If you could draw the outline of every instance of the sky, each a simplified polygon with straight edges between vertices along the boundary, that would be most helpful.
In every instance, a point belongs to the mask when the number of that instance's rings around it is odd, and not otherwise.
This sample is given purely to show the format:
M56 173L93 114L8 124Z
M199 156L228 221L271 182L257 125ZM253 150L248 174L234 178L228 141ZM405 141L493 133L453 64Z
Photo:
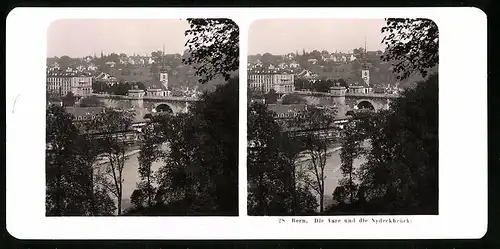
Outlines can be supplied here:
M309 52L316 50L320 51L325 50L332 52L337 51L347 52L355 48L364 47L366 38L366 45L368 51L384 50L385 45L381 43L383 36L380 29L386 24L384 19L269 19L255 21L251 24L249 32L249 44L248 53L251 55L268 53L277 54L295 53L297 51L301 54L303 49Z
M138 54L143 55L149 55L154 51L162 50L164 45L166 54L173 54L178 53L182 54L185 49L184 45L187 40L183 32L189 28L187 21L178 19L152 20L145 19L137 20L113 20L95 19L91 20L67 19L54 21L49 27L48 32L47 56L50 57L66 55L72 57L83 57L89 55L95 55L100 56L102 50L104 54L117 53L125 53L128 55Z

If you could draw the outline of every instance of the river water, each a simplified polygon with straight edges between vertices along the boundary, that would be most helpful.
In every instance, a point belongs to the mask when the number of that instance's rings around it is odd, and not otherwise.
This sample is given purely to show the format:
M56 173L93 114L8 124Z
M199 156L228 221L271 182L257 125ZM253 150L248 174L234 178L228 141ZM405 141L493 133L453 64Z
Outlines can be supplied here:
M130 197L136 188L136 184L140 181L140 176L138 172L139 162L138 160L139 152L138 149L131 151L125 163L123 171L123 177L124 181L123 186L123 193L122 210L125 210L131 206ZM330 149L330 156L328 157L325 169L325 207L333 203L333 192L338 185L338 181L343 177L340 170L341 163L340 154L340 147ZM162 166L163 162L157 161L152 164L152 170L157 170ZM362 160L354 160L354 167L358 167L362 162ZM240 184L240 186L246 186L246 184ZM307 161L302 162L307 164Z
M325 191L324 195L325 195L324 199L325 205L324 203L325 208L332 204L333 204L333 193L335 189L339 185L338 183L342 176L340 168L341 166L340 147L336 147L329 150L330 154L326 161L325 172L326 179L325 180ZM361 159L355 159L353 163L354 168L358 168L362 164L363 160ZM309 162L307 161L303 161L303 164ZM316 192L313 193L316 194Z
M123 173L122 171L123 176L122 203L122 211L124 211L132 206L131 201L130 203L130 198L133 192L137 187L137 183L141 181L140 176L138 171L139 167L139 162L138 157L140 153L137 147L135 148L131 148L127 154L127 159L124 164ZM151 168L155 171L162 166L162 161L157 161L152 163ZM111 195L112 199L117 203L116 195ZM105 162L102 166L104 167L108 165Z

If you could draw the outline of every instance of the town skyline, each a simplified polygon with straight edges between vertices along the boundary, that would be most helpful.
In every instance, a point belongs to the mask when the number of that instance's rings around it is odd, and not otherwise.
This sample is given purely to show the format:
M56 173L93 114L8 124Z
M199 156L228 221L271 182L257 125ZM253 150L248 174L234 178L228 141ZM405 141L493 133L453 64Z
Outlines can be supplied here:
M249 32L248 55L252 55L268 53L275 55L280 55L298 52L300 55L304 49L309 52L316 50L321 51L326 50L332 53L336 51L345 53L355 48L364 47L366 38L366 47L368 51L385 50L385 45L381 43L383 36L380 29L385 26L385 19L311 19L307 20L301 19L280 19L278 20L261 20L255 21L250 25ZM269 42L270 38L274 42Z
M55 57L68 56L74 58L78 58L95 55L99 57L102 51L105 54L118 53L116 54L124 53L130 56L134 54L151 56L151 52L165 49L165 54L182 54L185 49L184 45L188 38L183 34L189 27L187 20L174 19L156 20L126 19L122 20L90 19L76 19L72 20L62 19L54 22L48 27L47 44L47 57Z

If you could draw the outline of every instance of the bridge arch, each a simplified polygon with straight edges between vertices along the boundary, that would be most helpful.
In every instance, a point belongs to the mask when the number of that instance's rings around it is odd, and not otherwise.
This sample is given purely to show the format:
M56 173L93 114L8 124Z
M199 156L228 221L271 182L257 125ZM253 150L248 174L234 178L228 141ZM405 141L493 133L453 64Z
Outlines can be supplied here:
M367 99L361 99L356 102L356 105L357 109L366 109L373 110L373 111L377 110L377 106L374 101Z
M155 105L153 109L154 112L159 112L174 113L174 109L170 104L166 103L160 103L156 105Z

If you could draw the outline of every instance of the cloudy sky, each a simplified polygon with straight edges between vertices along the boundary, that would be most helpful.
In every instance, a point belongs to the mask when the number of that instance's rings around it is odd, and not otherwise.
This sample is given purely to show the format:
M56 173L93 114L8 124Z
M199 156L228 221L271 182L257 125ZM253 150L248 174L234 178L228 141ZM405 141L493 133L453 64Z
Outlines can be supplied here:
M332 53L336 50L346 52L354 48L363 47L366 39L367 51L380 50L384 50L385 46L381 42L383 35L380 30L385 24L384 19L281 19L257 20L251 24L249 34L249 54L266 53L277 54L294 53L298 50L300 54L304 48L306 51L319 50L327 50Z
M47 45L47 56L49 57L66 55L72 57L81 57L95 54L99 56L102 50L105 54L116 53L125 53L130 55L134 53L143 55L147 54L150 55L152 51L162 50L165 44L165 53L169 54L178 53L183 53L186 40L184 32L189 26L185 20L105 20L72 20L66 19L56 21L51 24L48 30Z

